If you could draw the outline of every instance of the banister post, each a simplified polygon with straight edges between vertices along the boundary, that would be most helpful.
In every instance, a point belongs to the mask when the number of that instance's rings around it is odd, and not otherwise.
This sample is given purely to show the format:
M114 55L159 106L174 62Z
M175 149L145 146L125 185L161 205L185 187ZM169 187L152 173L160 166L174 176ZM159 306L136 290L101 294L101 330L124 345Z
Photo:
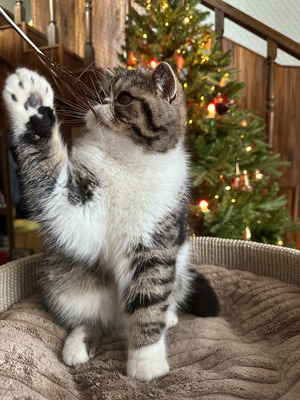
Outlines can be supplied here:
M275 113L275 61L277 54L277 43L270 39L268 39L267 42L267 85L266 108L266 114L267 132L269 144L273 146L274 135Z
M50 17L50 21L47 30L48 41L48 45L52 46L58 43L58 30L56 25L55 16L55 0L49 0Z
M20 24L22 22L26 20L26 11L22 0L17 0L16 3L16 5L14 7L14 21L16 24Z
M220 41L221 50L222 52L222 40L224 32L224 19L225 15L223 11L216 8L215 9L215 30L219 32L218 40Z
M95 58L95 52L92 43L92 0L86 0L85 3L85 23L86 31L85 36L86 34L85 47L84 58L86 66L90 65L94 60Z

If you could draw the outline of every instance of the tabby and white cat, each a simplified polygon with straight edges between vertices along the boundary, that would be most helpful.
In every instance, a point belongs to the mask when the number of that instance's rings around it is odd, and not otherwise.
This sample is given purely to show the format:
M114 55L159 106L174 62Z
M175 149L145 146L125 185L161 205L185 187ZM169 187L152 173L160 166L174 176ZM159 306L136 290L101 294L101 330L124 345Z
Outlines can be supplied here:
M187 235L188 159L184 145L186 118L186 108L182 89L170 66L162 62L154 71L146 69L124 70L104 73L103 91L93 114L90 110L85 117L87 131L85 137L76 143L69 154L62 140L55 112L53 91L49 83L36 72L21 68L8 77L3 94L13 129L14 144L18 152L27 199L33 216L40 222L47 233L41 283L46 307L69 332L62 353L63 362L69 366L85 362L94 357L101 334L114 329L123 328L128 338L127 375L142 381L149 381L168 372L165 338L167 329L177 323L176 309L181 308L202 316L217 315L219 302L207 281L189 267L189 243Z

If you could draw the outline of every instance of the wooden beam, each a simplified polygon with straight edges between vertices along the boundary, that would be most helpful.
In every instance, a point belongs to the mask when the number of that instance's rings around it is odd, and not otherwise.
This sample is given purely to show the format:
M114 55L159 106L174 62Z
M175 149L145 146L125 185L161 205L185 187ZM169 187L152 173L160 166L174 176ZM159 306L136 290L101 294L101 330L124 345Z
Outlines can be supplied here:
M84 57L86 67L87 66L91 64L95 59L95 52L92 43L92 0L86 0L85 3L85 28L86 32L85 33L86 37L85 44L85 52Z
M221 44L221 51L222 49L222 40L224 32L224 19L225 15L223 11L218 9L215 9L215 30L219 32L219 34L218 38Z
M55 0L49 0L50 20L47 30L48 41L48 45L51 46L58 44L58 31L55 19Z
M269 39L268 38L267 44L268 42L267 57L267 90L266 105L267 113L266 118L267 128L267 132L269 143L273 148L274 135L275 113L275 61L277 54L277 43Z
M20 1L16 1L16 5L14 7L14 22L17 24L19 24L26 20L26 11L22 0L18 0Z

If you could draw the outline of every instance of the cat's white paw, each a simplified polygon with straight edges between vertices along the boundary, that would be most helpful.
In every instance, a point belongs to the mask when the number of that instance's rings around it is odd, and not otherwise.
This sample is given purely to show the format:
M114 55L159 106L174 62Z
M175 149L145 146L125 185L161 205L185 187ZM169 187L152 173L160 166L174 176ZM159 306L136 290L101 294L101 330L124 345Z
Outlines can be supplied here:
M90 331L84 327L79 327L74 329L66 339L63 347L62 356L64 364L71 366L87 362L90 359L95 357L98 344L100 337L100 333L96 334L95 331Z
M127 375L138 380L143 382L147 382L152 380L169 372L169 366L166 358L165 351L165 346L163 338L159 342L152 345L135 350L130 350L129 352L127 366Z
M32 115L39 115L38 112L39 107L42 106L53 108L54 93L51 87L47 80L34 71L23 68L18 68L16 72L8 77L6 81L3 93L3 97L5 102L13 124L17 133L23 133L24 127Z
M171 328L176 325L177 325L178 321L178 317L175 312L171 311L168 311L167 314L167 328Z

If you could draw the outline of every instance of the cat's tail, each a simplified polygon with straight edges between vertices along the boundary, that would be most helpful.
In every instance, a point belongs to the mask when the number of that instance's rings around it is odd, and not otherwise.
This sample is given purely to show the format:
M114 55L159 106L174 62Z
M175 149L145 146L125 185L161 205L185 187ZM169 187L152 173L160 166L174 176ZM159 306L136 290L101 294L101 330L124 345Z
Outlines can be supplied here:
M194 270L191 270L192 277L191 288L185 300L185 302L180 305L180 309L188 313L190 313L200 317L214 317L218 315L220 310L220 306L218 298L215 292L206 278L202 275Z

